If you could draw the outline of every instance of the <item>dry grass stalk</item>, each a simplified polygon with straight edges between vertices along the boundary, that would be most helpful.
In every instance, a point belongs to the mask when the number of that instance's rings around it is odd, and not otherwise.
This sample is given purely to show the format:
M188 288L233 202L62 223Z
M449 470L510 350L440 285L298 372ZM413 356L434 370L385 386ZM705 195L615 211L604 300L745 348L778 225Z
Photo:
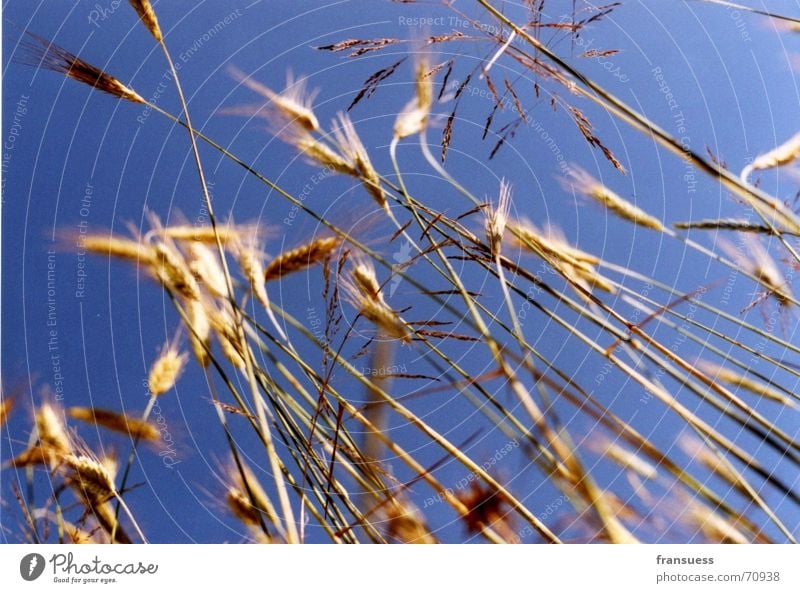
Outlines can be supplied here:
M649 479L655 479L658 473L655 467L634 453L624 448L613 442L609 442L603 449L603 454L610 459L619 465L634 472L644 478Z
M75 407L69 407L66 412L70 417L81 421L98 425L113 431L129 435L134 438L152 442L157 442L160 438L160 432L153 424L129 416L125 414L97 408Z
M156 397L165 393L173 388L180 376L188 359L188 354L184 353L179 353L176 343L174 342L165 344L159 356L153 364L148 377L148 388L152 397Z
M266 86L254 80L237 68L230 66L227 70L235 79L268 100L278 113L292 124L300 126L308 132L314 132L319 130L319 123L312 109L312 104L317 92L306 92L306 79L295 80L291 72L287 73L287 81L285 90L281 93L276 93Z
M704 535L707 539L713 543L746 544L750 542L736 527L727 520L709 508L697 503L692 502L683 518L688 524Z
M163 36L154 10L149 0L129 0L129 2L138 14L142 22L148 30L160 44L163 40Z
M341 245L341 240L337 237L326 237L317 239L289 251L284 252L271 261L267 266L264 273L265 282L278 279L294 272L304 270L325 260Z
M584 170L577 167L572 167L569 179L562 180L563 185L570 190L576 191L593 199L603 205L609 210L624 219L644 227L663 232L665 228L659 220L633 204L624 199L601 183Z
M73 54L53 43L26 30L27 37L19 43L26 55L21 61L31 66L44 68L65 75L70 78L121 99L141 104L146 102L139 94L115 77L84 61Z
M699 361L695 364L701 371L711 377L716 381L720 381L746 390L760 397L774 401L791 408L797 409L797 402L785 395L760 382L754 380L744 375L738 373L728 368L706 361Z

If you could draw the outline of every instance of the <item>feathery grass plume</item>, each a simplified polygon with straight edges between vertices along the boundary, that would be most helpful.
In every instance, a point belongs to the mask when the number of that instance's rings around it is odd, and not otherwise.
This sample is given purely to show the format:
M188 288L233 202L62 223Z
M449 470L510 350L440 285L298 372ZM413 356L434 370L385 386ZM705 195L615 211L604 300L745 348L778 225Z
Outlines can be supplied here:
M149 0L129 0L130 5L135 9L138 14L141 21L156 40L160 44L163 40L163 36L154 10Z
M211 342L211 326L205 304L199 300L188 301L187 308L187 315L190 326L189 333L190 344L195 357L202 367L207 367L210 361L210 356L207 350L210 346Z
M316 239L297 248L282 253L272 260L266 267L264 274L265 282L276 280L294 272L304 270L325 260L341 245L341 239L337 237L327 237Z
M266 291L264 279L265 275L263 264L263 256L261 251L257 246L254 239L250 238L239 242L235 245L235 250L238 263L241 270L250 285L252 292L265 309L270 309L269 299Z
M354 263L351 275L355 283L356 287L365 293L371 298L377 300L383 300L382 292L380 284L377 279L374 267L370 261L365 259L356 259Z
M189 300L196 300L200 298L200 291L196 280L183 256L172 244L157 242L153 245L154 257L150 267L151 272L162 285Z
M20 62L30 66L42 68L65 75L72 79L119 98L136 103L147 103L142 97L115 77L84 61L68 51L53 43L29 31L25 31L26 37L19 42L24 54Z
M777 147L767 152L757 156L753 162L742 172L744 176L751 171L756 170L764 170L781 166L788 164L800 157L800 132L798 132L784 143Z
M133 240L117 238L112 236L98 235L85 237L82 244L86 251L125 259L146 265L150 265L155 261L156 253L150 246Z
M93 424L140 439L151 442L157 442L160 438L160 432L153 424L129 416L125 414L97 408L71 407L66 410L67 415L74 419Z
M411 340L412 334L411 330L403 319L391 308L384 301L380 286L377 280L374 268L368 260L359 260L355 264L349 279L343 281L344 292L347 299L363 316L374 324L388 336L407 342Z
M365 189L381 208L387 208L386 196L381 186L380 177L370 161L368 154L349 116L345 113L340 112L334 122L333 136L340 153L351 162L358 175L362 180Z
M761 242L758 237L751 234L742 234L741 237L744 249L740 249L725 238L718 238L719 246L736 264L760 281L769 294L773 296L781 306L789 306L794 297L789 283L773 258Z
M430 70L430 65L427 56L421 56L416 63L416 95L404 108L397 118L394 127L394 135L396 139L402 139L415 134L421 133L427 126L428 120L433 99L432 79L428 74Z
M276 93L266 86L256 81L234 66L229 66L228 71L234 79L267 99L279 114L291 123L299 126L308 132L314 132L319 130L319 123L312 109L313 100L317 96L317 91L306 92L306 78L295 80L291 72L287 72L287 81L285 90L280 93Z
M409 500L394 498L385 508L384 512L386 524L385 528L388 536L397 542L411 544L435 544L439 542L431 532L420 510Z
M505 179L501 179L497 207L489 205L488 211L486 215L485 228L488 242L493 256L497 257L501 253L504 234L509 218L512 194L512 189L510 184L505 181Z
M227 284L217 251L198 241L192 241L187 248L189 259L188 267L202 287L206 289L210 295L220 298L225 298L227 295Z
M624 219L644 227L659 231L664 231L665 227L659 220L633 204L624 199L601 183L584 170L576 166L571 166L569 177L560 180L567 191L575 191L593 199L603 205L609 210Z
M712 378L716 381L720 381L746 390L760 397L774 401L791 408L798 409L798 404L794 400L763 383L754 380L744 375L738 373L728 368L703 360L699 360L695 364L701 371Z
M163 346L159 356L151 367L148 378L148 386L151 397L159 396L167 392L173 388L180 376L188 359L188 354L179 352L177 345L177 334L176 337L172 342L168 342Z

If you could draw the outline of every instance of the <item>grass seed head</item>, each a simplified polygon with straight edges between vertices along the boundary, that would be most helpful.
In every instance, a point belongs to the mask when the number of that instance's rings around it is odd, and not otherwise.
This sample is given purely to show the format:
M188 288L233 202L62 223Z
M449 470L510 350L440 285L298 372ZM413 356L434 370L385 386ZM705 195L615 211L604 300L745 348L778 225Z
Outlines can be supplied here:
M162 349L161 353L151 367L148 379L148 386L151 396L158 396L167 392L173 388L180 376L188 359L188 354L184 353L179 353L176 343L167 343Z
M287 73L287 81L285 90L278 94L266 86L256 81L234 66L230 66L227 71L239 82L268 100L273 108L278 119L285 119L292 125L298 126L308 132L315 132L319 130L319 123L312 109L313 100L318 92L306 92L306 78L295 80L291 72Z
M577 167L571 167L570 178L562 180L564 187L570 191L575 191L593 199L618 216L635 224L658 231L664 231L665 227L660 221L640 208L624 199L601 183L584 170Z
M149 0L129 0L130 4L137 12L141 21L156 40L160 43L163 41L163 36L154 10Z
M317 239L291 250L284 252L271 261L267 266L264 273L265 282L278 279L284 276L310 267L327 259L341 245L341 240L337 237L326 237Z
M25 55L20 61L30 66L39 67L65 75L70 78L121 99L141 104L146 102L139 94L115 77L88 63L68 51L49 41L26 30L26 38L19 43Z

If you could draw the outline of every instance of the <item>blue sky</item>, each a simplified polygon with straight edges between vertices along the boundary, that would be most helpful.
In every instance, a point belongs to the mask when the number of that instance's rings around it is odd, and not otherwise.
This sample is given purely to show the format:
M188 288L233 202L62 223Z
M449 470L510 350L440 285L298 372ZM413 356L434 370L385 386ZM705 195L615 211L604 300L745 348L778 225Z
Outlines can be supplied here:
M31 403L60 381L64 404L140 412L146 404L146 371L163 343L173 336L179 320L160 288L128 267L96 256L81 262L71 245L82 224L94 232L142 227L147 208L169 222L203 220L204 212L185 131L158 115L50 73L14 63L19 29L31 29L108 71L174 114L180 109L161 54L126 2L68 3L8 1L4 4L2 368L4 390L19 393L19 407L2 440L3 458L25 445ZM367 2L157 2L156 8L187 93L195 125L321 213L391 257L397 247L384 244L393 229L380 221L368 196L347 178L315 179L318 172L266 131L264 121L223 115L222 110L258 100L225 72L231 63L272 88L282 88L288 70L309 77L309 86L319 90L314 109L324 125L349 104L367 76L406 55L409 45L395 45L354 60L314 48L350 38L416 38L464 30L464 21L439 6ZM628 1L574 42L555 32L550 42L554 50L699 153L710 151L737 171L756 155L780 143L800 129L799 90L800 36L765 18L713 5L656 1ZM588 101L561 93L589 116L597 134L629 170L623 177L586 143L568 116L533 95L533 82L513 61L500 61L495 72L515 81L532 119L494 159L488 160L494 142L480 139L492 101L476 82L459 107L447 169L477 196L495 196L501 176L514 182L516 215L557 223L573 243L618 265L631 267L682 291L728 280L728 272L680 243L620 221L560 186L560 155L592 172L617 192L666 222L743 215L744 209L713 181ZM131 507L142 509L142 527L155 542L241 541L243 531L224 509L217 473L227 451L202 372L192 366L174 391L160 399L158 414L174 438L174 451L142 448L132 480L142 485L129 495ZM682 458L675 440L681 424L621 373L596 380L604 363L531 312L524 322L530 341L589 388L655 443ZM291 205L213 151L201 147L218 214L265 227L270 255L297 245L319 230L316 222L305 216L291 217ZM413 94L413 75L409 61L372 96L350 112L378 171L391 172L388 145L395 116ZM414 398L414 409L457 443L480 431L468 448L478 462L489 458L508 441L452 392ZM435 176L410 140L398 150L409 184L435 207L453 214L472 207ZM562 513L561 494L516 452L498 474L522 500L543 511L555 503ZM307 322L310 308L319 307L319 274L283 282L270 296ZM443 503L426 504L433 493L419 484L414 498L444 541L472 540ZM491 47L466 41L439 46L433 63L456 57L452 80L460 82ZM437 461L442 453L394 418L393 434L428 465ZM796 485L796 473L746 435L739 435L742 446L762 457L785 480ZM762 187L782 199L792 199L798 178L770 172L762 176ZM595 422L565 403L555 406L574 435L592 434ZM466 344L452 351L477 374L490 368L482 345ZM128 452L124 441L82 426L80 435L96 447ZM697 344L675 342L675 333L661 327L656 334L690 360L703 352ZM725 309L736 315L751 299L753 288L741 279ZM629 489L617 468L601 463L596 470L601 483ZM463 467L447 462L437 474L444 484L457 484L466 475ZM438 104L429 137L435 145L452 104ZM428 375L435 372L410 349L396 361ZM488 304L499 310L503 301L486 278L468 278L476 286L487 286ZM266 467L242 425L241 442L255 467ZM396 306L412 303L413 291L402 283L397 290ZM11 507L11 472L3 471L2 497ZM766 7L798 14L797 2L771 2ZM796 532L800 517L785 502L784 516ZM797 417L776 419L791 434L797 434ZM568 3L552 3L550 16L557 21ZM430 306L418 303L415 316L437 315ZM710 303L720 306L722 287L710 289ZM434 19L424 28L408 24L414 16ZM594 49L620 52L593 58L580 55ZM784 328L786 339L793 341L796 317ZM759 307L748 313L751 323L762 324ZM398 462L392 466L402 479L412 477ZM685 404L709 414L690 394ZM55 283L48 302L48 265ZM695 234L696 240L710 247L710 235ZM398 391L416 388L401 380ZM500 398L512 398L496 384ZM323 539L312 528L311 541Z

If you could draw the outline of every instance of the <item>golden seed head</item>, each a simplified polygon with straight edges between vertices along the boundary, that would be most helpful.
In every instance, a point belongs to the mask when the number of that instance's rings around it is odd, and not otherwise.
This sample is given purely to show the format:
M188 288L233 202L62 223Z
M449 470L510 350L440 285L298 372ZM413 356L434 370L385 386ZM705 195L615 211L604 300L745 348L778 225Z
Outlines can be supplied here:
M137 12L142 22L148 30L160 44L163 40L163 36L154 10L149 0L129 0L130 4Z
M265 282L278 279L288 274L308 268L327 259L342 242L338 237L327 237L317 239L289 251L284 252L271 261L267 266L264 273Z
M342 155L351 162L356 173L362 180L364 187L373 199L383 208L387 207L386 197L381 186L380 177L370 161L367 151L358 135L352 122L348 115L344 113L339 113L334 123L333 133L337 147Z
M73 54L51 42L26 30L26 38L20 42L20 46L26 55L20 60L24 63L39 68L44 68L65 75L70 78L121 99L137 103L146 103L144 99L132 89L123 84L119 79L82 60Z
M242 241L237 243L236 248L237 261L242 272L250 285L252 292L265 309L269 309L270 305L268 295L266 291L264 278L265 274L262 261L262 251L255 246L254 241Z
M68 453L72 449L67 431L64 425L61 415L51 403L43 403L38 409L36 414L35 421L38 437L40 443L59 453Z
M152 424L129 416L125 414L97 408L75 407L69 407L66 412L72 418L106 428L113 431L123 433L140 440L155 442L160 439L160 431Z
M799 132L778 147L756 157L750 167L754 170L763 170L781 166L788 164L800 157L800 132Z
M658 231L664 231L665 227L660 221L635 205L629 202L605 186L584 170L577 167L572 167L569 179L562 180L563 185L570 190L578 192L593 199L621 218L625 219L638 225Z
M179 352L175 344L168 344L163 347L160 355L153 364L150 370L148 381L148 386L151 396L158 396L163 394L173 388L180 376L188 359L188 354Z
M193 353L198 361L204 368L207 367L210 361L210 356L207 350L210 346L211 340L210 336L211 326L205 304L199 301L189 301L187 305L187 315L190 326L189 331L189 338Z
M200 298L200 293L198 284L183 256L175 247L169 244L159 242L154 245L155 258L151 266L151 273L167 288L174 291L189 300L196 300Z
M88 236L83 240L82 245L86 250L94 253L127 259L142 264L150 264L154 261L155 253L151 247L132 240L99 235L97 236Z
M192 241L188 247L188 254L190 259L188 265L190 270L200 284L213 296L223 298L227 296L227 284L217 251L198 241Z
M418 508L409 501L393 499L387 506L385 511L386 519L386 530L388 535L395 540L403 543L416 544L434 544L439 542L431 532Z
M377 279L375 270L371 262L365 259L361 259L356 261L352 271L351 276L357 288L370 298L374 300L382 300L382 293L380 284Z
M107 468L91 456L82 454L78 455L69 454L63 457L63 462L70 471L70 476L73 482L73 486L83 494L89 501L106 501L114 495L115 489L112 478Z
M176 225L162 228L158 228L154 231L160 236L181 241L192 241L212 244L216 244L216 236L217 234L220 240L224 245L240 238L243 231L250 232L251 229L247 229L231 224L218 224L216 227L216 234L214 228L210 225L197 226L189 225Z
M306 92L306 78L295 79L291 72L287 72L287 81L285 90L278 94L266 86L248 77L245 73L231 65L228 69L233 78L269 101L275 112L273 115L280 119L285 119L291 125L300 127L308 132L314 132L319 130L319 123L312 109L313 100L316 95L316 91Z
M430 69L428 59L424 57L417 61L416 72L416 95L404 108L396 120L394 127L394 137L400 139L423 132L427 125L433 98L432 80L428 73Z

